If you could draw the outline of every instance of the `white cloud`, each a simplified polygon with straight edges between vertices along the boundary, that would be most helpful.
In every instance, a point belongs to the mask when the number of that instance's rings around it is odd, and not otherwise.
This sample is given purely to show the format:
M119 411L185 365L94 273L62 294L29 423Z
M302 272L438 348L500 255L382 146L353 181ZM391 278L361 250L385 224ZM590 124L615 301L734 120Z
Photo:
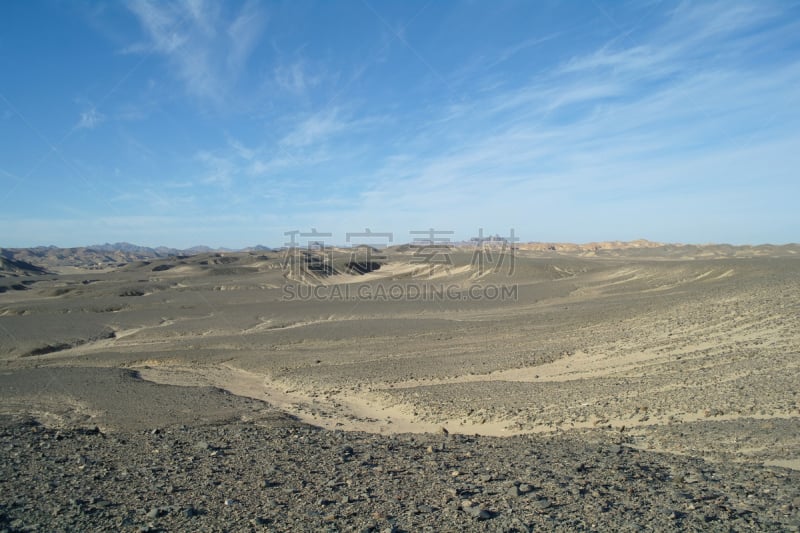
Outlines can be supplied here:
M257 151L255 149L247 147L244 143L228 135L228 143L229 147L233 149L236 154L241 158L245 160L252 160L255 156Z
M739 6L719 18L717 12L728 8L718 3L710 10L704 4L695 9L689 5L673 12L673 19L635 43L620 41L574 57L523 86L495 90L491 95L474 97L442 110L396 146L396 150L372 176L360 176L365 184L358 213L366 222L392 214L408 221L424 216L464 227L482 216L492 216L498 224L536 225L538 220L561 226L563 213L571 213L565 228L588 224L602 238L625 229L619 218L640 210L652 238L686 239L659 225L656 214L682 209L697 222L715 217L737 231L748 229L735 215L747 206L746 187L764 184L754 196L779 201L791 179L786 169L797 167L796 153L790 148L800 123L795 87L800 86L800 64L792 61L766 65L743 61L727 52L769 42L770 33L753 31L771 15ZM682 201L689 192L704 201L688 204ZM696 31L679 34L674 28L691 27Z
M288 65L279 65L274 70L274 80L278 87L285 91L295 95L302 95L320 84L323 78L322 74L312 74L305 61L300 60Z
M531 78L511 75L500 81L495 70L469 80L492 90L465 94L459 100L424 108L427 115L407 102L395 102L401 111L386 119L387 127L380 129L359 114L356 99L312 113L280 114L270 126L270 139L227 136L227 143L218 150L199 152L201 182L230 204L269 197L273 211L284 207L293 214L284 223L342 231L365 226L398 232L433 225L502 232L513 226L524 232L523 239L585 240L644 236L663 240L687 240L665 224L701 226L705 220L743 232L747 223L735 217L748 209L746 187L759 179L763 185L752 196L762 202L788 195L779 191L793 180L786 170L800 165L790 145L797 140L800 115L795 88L800 85L800 64L779 56L773 64L754 61L750 49L769 46L772 31L759 32L770 12L737 5L724 14L727 4L685 4L671 11L667 22L573 55ZM272 70L272 81L284 91L306 97L321 83L313 68L300 59ZM203 29L208 21L198 19L196 32L211 41L236 32L233 27L249 24L245 8L230 23ZM534 39L500 53L500 61L537 44ZM200 72L217 56L200 56L186 68ZM251 46L245 38L240 53L231 48L225 57L249 57ZM177 54L173 40L165 30L163 54ZM716 240L710 229L703 239ZM639 220L635 229L625 220Z
M243 69L254 49L261 35L262 30L266 22L266 17L254 2L247 2L228 27L227 33L230 43L230 50L227 57L227 63L230 72L238 73Z
M347 128L353 124L341 118L338 110L336 108L317 113L305 118L287 135L281 141L282 145L294 148L299 148L322 143L330 137L347 129Z
M129 4L129 8L139 21L148 39L143 43L135 43L124 50L130 53L153 53L165 56L190 95L222 102L230 97L229 93L236 84L251 56L266 22L266 16L255 3L249 2L231 17L226 17L222 10L224 4L192 0L169 4L147 0L139 0Z
M92 108L88 110L81 113L80 118L76 126L79 129L92 129L96 127L100 124L105 120L105 116L97 111L96 109Z

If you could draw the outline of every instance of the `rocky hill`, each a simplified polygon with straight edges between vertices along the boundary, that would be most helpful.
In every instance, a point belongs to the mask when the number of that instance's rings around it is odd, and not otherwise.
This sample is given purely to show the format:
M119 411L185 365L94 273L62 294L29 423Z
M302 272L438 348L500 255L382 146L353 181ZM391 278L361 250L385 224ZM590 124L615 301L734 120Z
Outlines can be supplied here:
M127 263L172 257L190 256L205 253L212 253L233 252L234 250L226 248L211 248L207 246L197 246L186 249L180 249L165 247L152 248L123 242L111 244L107 243L82 247L63 248L52 246L43 246L28 248L14 248L0 249L0 253L4 259L28 264L43 271L59 267L74 267L94 269L100 269L117 266L121 266ZM270 249L259 245L254 247L244 249L238 251L264 251ZM0 267L0 272L5 272L6 268ZM8 269L7 273L14 273Z

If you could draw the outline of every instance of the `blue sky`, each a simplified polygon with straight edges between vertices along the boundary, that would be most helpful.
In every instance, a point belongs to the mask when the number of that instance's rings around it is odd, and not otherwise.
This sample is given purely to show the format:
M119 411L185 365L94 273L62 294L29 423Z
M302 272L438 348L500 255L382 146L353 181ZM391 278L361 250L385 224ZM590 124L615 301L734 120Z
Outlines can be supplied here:
M122 241L146 245L281 246L290 230L331 232L330 243L344 243L346 231L394 232L394 242L409 242L412 230L452 230L454 239L514 231L524 241L656 240L670 242L783 243L800 241L800 6L795 2L438 1L242 2L60 2L54 1L3 2L0 24L0 246L77 245Z

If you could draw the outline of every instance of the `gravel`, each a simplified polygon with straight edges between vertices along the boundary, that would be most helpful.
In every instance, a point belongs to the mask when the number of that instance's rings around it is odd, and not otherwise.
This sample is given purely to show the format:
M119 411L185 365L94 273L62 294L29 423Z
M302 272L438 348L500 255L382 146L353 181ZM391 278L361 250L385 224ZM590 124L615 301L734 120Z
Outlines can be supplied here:
M51 429L25 418L0 416L0 531L122 530L129 531L197 530L210 531L466 531L600 530L611 531L660 530L741 530L796 531L800 526L800 471L746 464L711 463L697 458L643 451L631 447L618 432L596 430L567 432L559 435L500 438L457 435L382 435L322 430L299 423L278 427L260 422L230 422L199 426L172 426L142 430L105 433L95 430Z

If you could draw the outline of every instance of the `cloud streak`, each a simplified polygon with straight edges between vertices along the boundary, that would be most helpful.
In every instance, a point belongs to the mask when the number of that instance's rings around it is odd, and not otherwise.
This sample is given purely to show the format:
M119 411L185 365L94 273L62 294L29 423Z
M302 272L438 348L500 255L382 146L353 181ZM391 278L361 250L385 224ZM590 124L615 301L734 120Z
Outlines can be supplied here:
M266 14L254 2L247 2L237 11L231 15L224 13L221 4L199 0L189 0L173 3L165 3L148 0L138 0L128 4L130 11L137 18L147 37L146 41L129 46L125 51L133 53L151 53L164 57L188 93L195 97L220 102L226 101L244 70L267 22Z
M76 126L79 129L93 129L105 121L105 116L93 108L81 113L79 120Z
M790 145L799 139L796 87L800 84L800 61L763 66L746 63L728 52L742 51L760 41L765 44L771 37L752 33L776 14L749 6L696 5L684 5L672 12L669 20L637 43L615 42L572 57L528 84L491 93L447 110L447 120L434 116L387 159L362 193L358 216L371 224L385 212L413 212L408 221L421 214L462 227L468 225L475 213L485 213L507 224L524 225L531 206L542 206L538 213L557 221L559 208L571 212L578 206L585 206L572 217L580 224L597 224L595 217L621 209L633 212L637 206L666 212L693 204L695 220L703 220L709 212L736 223L736 212L748 198L736 191L763 186L757 197L779 200L787 190L798 189L783 170L798 162ZM651 238L678 238L653 220L642 228ZM697 202L684 203L686 193L705 199L705 215ZM419 146L438 145L432 154L421 157ZM684 28L681 39L675 28ZM709 232L709 240L721 235Z
M27 99L26 87L36 78L24 69L11 96L22 112L0 121L0 128L16 128L0 178L21 191L16 175L60 191L9 209L21 220L26 208L86 217L93 212L126 236L86 240L134 240L111 214L129 215L142 235L159 235L159 218L176 211L162 230L172 231L180 218L214 235L238 235L235 245L279 243L285 230L314 227L341 234L361 228L395 232L401 242L406 230L436 227L458 231L454 238L468 238L481 226L488 233L506 233L512 226L523 239L594 240L643 237L655 240L797 240L800 224L788 199L800 196L796 176L800 139L800 8L778 2L628 3L535 5L511 3L498 11L477 5L430 2L427 6L350 3L278 4L138 0L92 12L93 23L104 29L79 50L121 50L123 54L94 55L79 72L61 102L38 109L41 91ZM31 170L30 153L44 148L47 154ZM69 57L70 50L52 50L41 58ZM114 88L107 97L97 98L106 85ZM256 219L259 228L240 225Z

